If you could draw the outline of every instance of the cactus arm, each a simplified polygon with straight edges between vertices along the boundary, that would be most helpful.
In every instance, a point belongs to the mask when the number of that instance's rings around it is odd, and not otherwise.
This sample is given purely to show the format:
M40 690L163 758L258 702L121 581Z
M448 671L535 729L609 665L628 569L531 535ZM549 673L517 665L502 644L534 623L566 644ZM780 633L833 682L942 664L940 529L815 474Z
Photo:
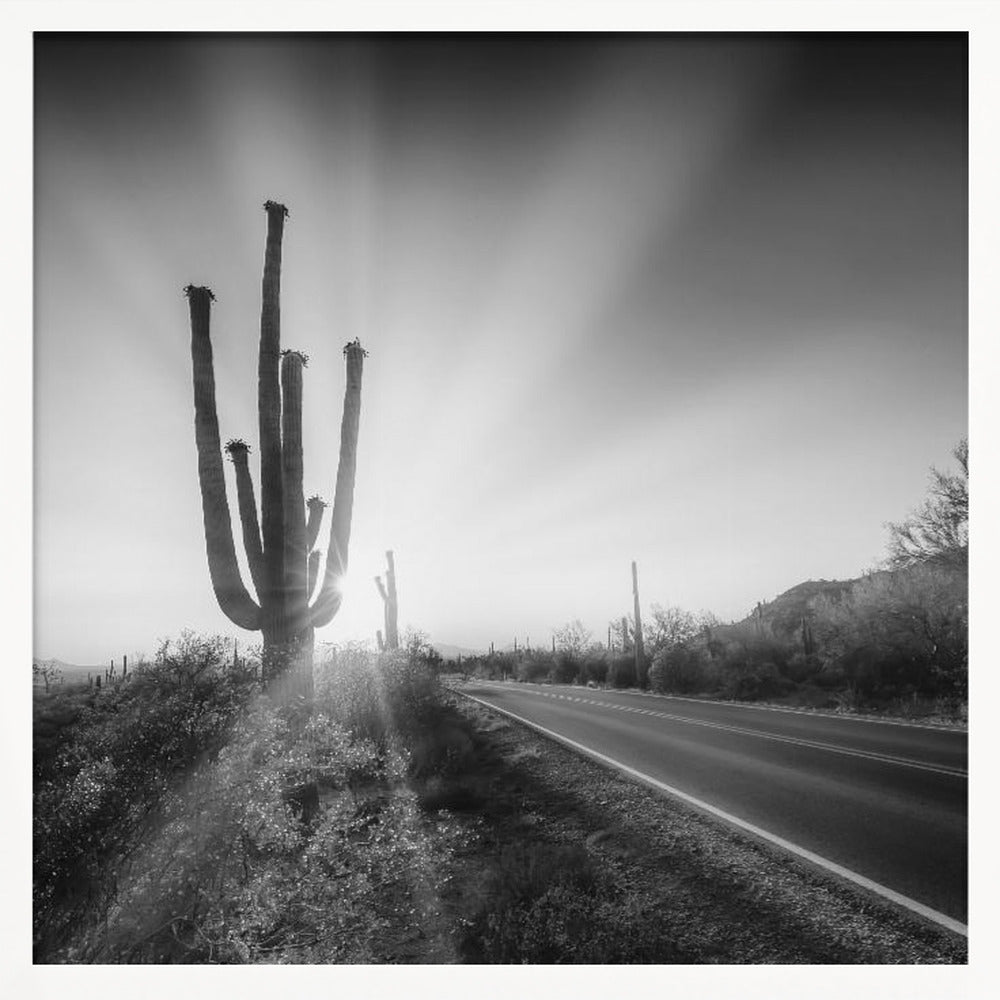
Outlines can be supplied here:
M266 574L253 484L248 461L249 448L244 442L236 440L228 443L225 447L234 464L243 541L253 584L259 599L266 589Z
M317 628L329 623L339 609L342 598L340 581L347 568L348 551L353 503L364 352L359 342L355 341L345 347L347 374L341 430L340 452L331 522L330 538L322 586L312 607L312 624Z
M261 483L262 541L267 585L260 602L270 618L283 618L282 598L284 563L282 471L280 429L281 401L279 383L280 344L280 278L283 230L287 209L282 205L269 201L264 205L267 215L267 230L263 279L258 368L258 407ZM267 624L273 630L276 623L272 621Z
M311 552L316 543L321 525L323 513L327 505L320 496L311 496L307 502L308 516L306 527L306 549Z
M303 491L302 416L302 395L304 355L290 351L283 354L281 365L282 408L282 487L284 510L284 558L285 610L291 634L298 634L307 624L307 558L305 513Z
M216 408L212 347L209 337L211 293L208 289L189 286L186 290L190 306L195 414L195 432L206 546L211 582L221 609L237 626L254 631L260 627L260 609L248 593L241 578L234 545L225 482Z

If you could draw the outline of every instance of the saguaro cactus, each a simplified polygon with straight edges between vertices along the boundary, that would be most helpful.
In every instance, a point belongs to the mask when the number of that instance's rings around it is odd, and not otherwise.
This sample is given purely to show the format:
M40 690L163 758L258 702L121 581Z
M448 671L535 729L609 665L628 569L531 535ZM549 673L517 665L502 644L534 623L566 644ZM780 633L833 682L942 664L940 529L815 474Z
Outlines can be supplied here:
M322 581L315 596L321 553L312 551L326 504L318 497L303 501L302 386L307 355L280 349L280 282L282 241L287 208L271 200L264 204L267 219L258 364L261 512L259 522L248 458L250 447L241 439L231 439L225 447L234 465L243 541L256 599L247 591L238 567L226 492L216 406L212 349L209 333L212 292L206 287L189 285L185 290L190 308L196 443L207 555L213 588L222 611L239 627L263 632L263 678L268 684L281 675L286 693L312 695L312 657L314 629L330 623L342 601L341 581L346 571L353 502L364 351L357 340L344 346L347 374L341 430L340 451L329 542Z
M385 650L395 650L399 648L398 633L398 608L394 556L392 551L388 549L386 553L387 567L385 584L379 576L374 577L376 585L384 604L384 623L385 629L384 646Z
M636 562L632 561L631 566L634 607L634 631L635 635L634 648L636 681L640 687L645 687L645 660L640 609L640 604Z

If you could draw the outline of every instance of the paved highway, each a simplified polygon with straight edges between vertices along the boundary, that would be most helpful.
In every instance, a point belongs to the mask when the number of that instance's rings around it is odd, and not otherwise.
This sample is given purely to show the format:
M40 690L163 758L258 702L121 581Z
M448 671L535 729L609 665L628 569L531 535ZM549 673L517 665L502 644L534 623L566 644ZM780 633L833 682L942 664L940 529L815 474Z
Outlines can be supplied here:
M939 923L964 925L967 918L967 734L960 731L675 698L570 687L471 681L459 690L576 743L844 869L943 916Z

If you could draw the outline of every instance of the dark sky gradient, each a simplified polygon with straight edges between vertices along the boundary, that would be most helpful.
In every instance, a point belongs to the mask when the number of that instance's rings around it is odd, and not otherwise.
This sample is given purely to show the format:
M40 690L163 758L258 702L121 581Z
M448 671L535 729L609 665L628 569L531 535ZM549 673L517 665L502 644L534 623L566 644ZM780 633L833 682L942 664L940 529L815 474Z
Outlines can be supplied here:
M358 585L324 638L371 637L382 613L371 582L387 546L398 552L403 619L450 643L505 645L515 634L545 643L551 628L578 616L597 632L629 608L629 560L639 560L644 601L710 608L729 619L805 578L855 576L882 556L885 521L901 519L923 494L929 464L945 465L967 422L967 52L965 35L443 37L36 36L36 645L38 654L97 662L181 628L226 629L209 590L196 479L184 283L210 283L219 299L213 316L222 435L255 437L255 373L264 198L282 198L291 208L285 255L283 343L311 354L305 399L307 492L332 493L343 379L339 345L357 334L368 348L352 563Z

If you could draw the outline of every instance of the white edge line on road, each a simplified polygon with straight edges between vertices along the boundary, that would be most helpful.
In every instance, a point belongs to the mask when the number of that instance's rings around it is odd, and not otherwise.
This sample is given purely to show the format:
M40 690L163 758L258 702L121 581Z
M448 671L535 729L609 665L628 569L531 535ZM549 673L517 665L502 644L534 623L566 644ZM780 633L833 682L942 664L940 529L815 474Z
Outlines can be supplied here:
M962 936L968 937L967 925L802 847L701 800L599 752L502 708L463 692L458 692L488 709L505 715L569 747L598 760L652 787L780 848L854 884L888 900Z

